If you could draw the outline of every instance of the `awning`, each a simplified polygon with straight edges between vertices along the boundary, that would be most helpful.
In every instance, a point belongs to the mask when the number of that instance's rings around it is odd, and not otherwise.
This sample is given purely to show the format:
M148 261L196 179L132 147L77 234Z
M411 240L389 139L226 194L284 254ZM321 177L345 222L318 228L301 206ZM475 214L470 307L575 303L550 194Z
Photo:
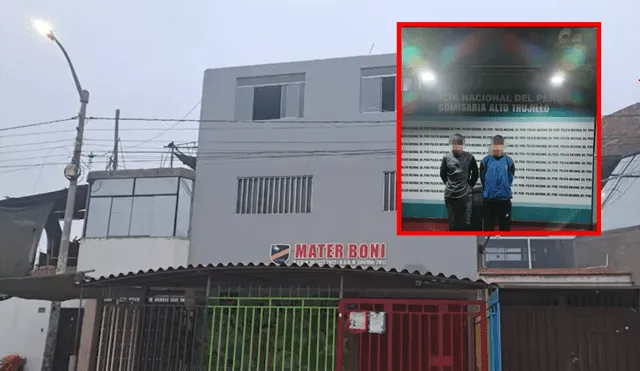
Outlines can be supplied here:
M12 297L33 300L60 301L83 298L99 298L102 290L89 287L83 287L79 283L85 280L85 275L89 271L53 275L20 277L0 278L0 294L7 297Z

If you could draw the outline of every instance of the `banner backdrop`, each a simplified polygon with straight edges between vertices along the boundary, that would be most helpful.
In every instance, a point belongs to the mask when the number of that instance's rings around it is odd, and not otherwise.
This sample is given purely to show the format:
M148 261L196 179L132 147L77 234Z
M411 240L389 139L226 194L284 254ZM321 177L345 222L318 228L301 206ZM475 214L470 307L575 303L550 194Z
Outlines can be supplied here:
M465 136L465 151L473 153L478 163L489 153L490 140L497 133L505 137L505 153L512 157L515 163L516 173L513 189L513 201L512 220L517 221L534 221L538 222L591 224L593 219L594 149L595 118L544 118L516 117L508 118L459 117L447 119L443 118L431 121L402 121L402 189L403 217L436 218L447 218L443 199L444 187L439 175L440 164L443 156L450 151L449 137L456 132Z
M427 120L436 116L479 117L595 117L595 111L594 96L583 90L527 92L506 92L502 91L490 92L466 92L460 93L444 91L434 92L425 92L420 89L419 82L408 80L403 82L403 119L408 121Z

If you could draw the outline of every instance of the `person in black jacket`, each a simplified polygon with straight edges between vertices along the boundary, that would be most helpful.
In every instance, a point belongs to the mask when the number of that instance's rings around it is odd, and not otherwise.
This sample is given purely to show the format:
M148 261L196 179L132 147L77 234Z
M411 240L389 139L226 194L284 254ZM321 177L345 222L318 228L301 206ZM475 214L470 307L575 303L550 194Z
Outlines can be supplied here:
M444 198L447 211L450 231L469 230L471 225L471 216L473 201L473 187L476 183L479 176L479 172L475 157L470 153L463 151L464 143L464 137L459 134L455 134L450 138L451 148L451 152L445 155L442 160L440 168L440 176L445 186Z

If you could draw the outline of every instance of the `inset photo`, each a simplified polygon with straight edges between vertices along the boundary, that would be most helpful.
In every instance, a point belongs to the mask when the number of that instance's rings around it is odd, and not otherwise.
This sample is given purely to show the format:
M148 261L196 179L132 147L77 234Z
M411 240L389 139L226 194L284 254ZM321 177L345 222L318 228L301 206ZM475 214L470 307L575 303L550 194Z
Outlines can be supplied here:
M597 235L600 199L599 167L596 154L599 149L599 24L483 24L476 27L466 24L438 26L400 23L398 29L400 36L398 71L400 78L398 132L398 182L400 201L399 234L568 235Z

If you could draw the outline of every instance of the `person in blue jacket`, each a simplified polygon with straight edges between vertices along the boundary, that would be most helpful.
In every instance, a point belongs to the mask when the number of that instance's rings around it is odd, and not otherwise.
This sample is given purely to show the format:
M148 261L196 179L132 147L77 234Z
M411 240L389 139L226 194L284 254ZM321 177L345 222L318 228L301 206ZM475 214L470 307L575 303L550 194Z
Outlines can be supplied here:
M494 231L497 224L499 231L509 231L511 227L512 189L515 173L515 165L513 159L504 153L504 139L501 135L496 135L492 138L491 147L491 154L482 159L479 170L481 183L483 187L483 195L482 193L484 214L483 219L483 230L488 231Z

